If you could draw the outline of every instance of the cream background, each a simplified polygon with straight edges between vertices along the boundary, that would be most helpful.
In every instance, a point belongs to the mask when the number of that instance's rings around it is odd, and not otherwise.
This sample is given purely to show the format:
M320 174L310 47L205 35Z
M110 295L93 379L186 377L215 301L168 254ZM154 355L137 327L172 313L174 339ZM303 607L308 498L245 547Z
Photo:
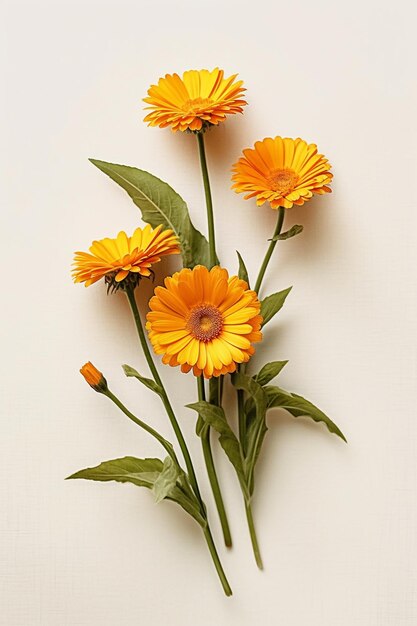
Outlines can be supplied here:
M270 3L204 2L41 2L7 2L2 4L2 267L0 497L0 624L4 626L251 625L320 626L412 626L417 621L416 530L416 334L415 89L413 3L380 1ZM106 297L104 288L73 286L68 273L74 249L86 249L92 239L135 228L140 214L125 194L87 161L88 156L142 167L169 181L187 200L196 226L205 231L205 212L194 138L144 126L140 101L150 84L166 72L217 65L244 78L250 107L206 137L216 214L219 252L225 265L235 270L237 247L255 275L276 215L230 192L229 170L241 149L268 135L299 136L317 143L334 165L334 193L291 211L287 224L303 223L304 234L281 244L268 273L264 293L295 285L280 316L268 327L269 340L258 351L257 364L276 358L290 358L280 383L317 403L341 426L350 441L348 447L319 426L276 413L270 416L270 429L257 476L258 488L254 507L266 570L261 575L254 566L237 485L231 468L221 453L217 460L236 545L229 555L219 546L235 595L224 599L197 527L169 503L156 508L149 493L129 486L63 480L75 470L124 454L157 455L160 449L82 381L77 368L89 358L104 370L116 393L171 438L171 431L156 397L122 374L120 364L126 362L146 372L123 296ZM199 445L193 434L194 414L180 407L194 398L194 380L166 367L162 372L180 415L210 505Z

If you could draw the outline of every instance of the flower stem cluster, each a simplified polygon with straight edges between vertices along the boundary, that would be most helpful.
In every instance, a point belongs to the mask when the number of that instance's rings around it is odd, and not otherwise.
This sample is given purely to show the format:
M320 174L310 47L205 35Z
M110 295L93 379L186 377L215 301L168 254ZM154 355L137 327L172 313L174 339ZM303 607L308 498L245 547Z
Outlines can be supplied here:
M176 440L173 445L146 421L132 413L110 389L102 373L89 361L79 370L91 387L111 400L124 415L159 443L167 455L165 459L125 457L104 462L98 466L80 471L70 477L94 480L128 482L152 490L156 502L167 499L175 502L199 524L225 595L233 594L218 554L194 464L175 409L155 362L154 355L161 357L162 363L196 376L198 401L186 406L197 412L196 433L200 437L204 459L226 546L232 546L232 536L212 448L213 430L236 472L241 491L256 564L262 570L263 565L252 508L255 470L267 429L266 420L267 409L280 406L296 418L302 415L325 423L329 431L344 439L344 435L330 419L308 400L270 384L287 362L275 361L267 364L251 376L246 374L246 368L264 334L264 327L281 308L290 289L271 294L261 302L258 295L278 241L291 238L303 230L297 225L282 233L286 211L295 205L301 206L315 195L330 192L331 166L315 145L298 138L268 137L245 150L233 167L233 189L260 206L266 203L277 212L276 226L257 275L254 289L250 289L248 272L240 253L238 276L221 266L217 253L215 221L204 135L206 131L224 122L228 116L243 112L243 82L216 68L166 75L148 89L146 122L150 125L196 135L207 214L207 240L193 225L185 202L167 183L140 169L96 161L92 161L127 191L141 211L143 219L149 223L129 236L122 231L115 237L93 242L88 252L75 252L73 279L88 286L103 279L109 293L122 292L126 295L150 377L144 376L130 366L124 366L126 375L136 378L144 387L158 395ZM136 297L142 278L155 278L154 267L164 256L182 254L184 268L165 277L164 284L156 287L147 305L146 322L142 321ZM231 427L223 397L230 388L224 384L227 376L237 393L238 436Z

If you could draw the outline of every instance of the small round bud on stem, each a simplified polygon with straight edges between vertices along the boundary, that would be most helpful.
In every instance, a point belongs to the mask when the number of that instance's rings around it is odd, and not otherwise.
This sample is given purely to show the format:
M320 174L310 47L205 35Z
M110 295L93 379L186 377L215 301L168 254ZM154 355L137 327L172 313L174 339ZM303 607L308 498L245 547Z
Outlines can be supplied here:
M96 391L100 393L105 393L108 389L107 382L103 375L91 362L87 362L87 363L83 365L80 371L87 383Z

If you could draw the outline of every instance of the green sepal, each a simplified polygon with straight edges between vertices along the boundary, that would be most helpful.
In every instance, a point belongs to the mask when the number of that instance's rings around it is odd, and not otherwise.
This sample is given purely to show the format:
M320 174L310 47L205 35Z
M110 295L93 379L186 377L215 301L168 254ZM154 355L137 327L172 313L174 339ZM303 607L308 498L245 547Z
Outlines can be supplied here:
M273 294L264 298L261 302L261 306L260 313L263 318L263 326L272 319L277 312L281 309L286 299L292 288L293 287L289 287L289 288Z
M157 394L162 397L163 391L161 387L154 380L144 377L140 374L132 367L124 363L123 368L124 372L127 377L134 377L139 380L142 384Z
M133 167L105 162L100 160L90 159L90 162L107 175L127 192L142 214L142 219L153 227L162 224L164 228L172 229L179 238L184 266L191 268L199 264L209 266L209 245L206 239L193 225L190 218L188 208L184 200L169 185L153 175L143 170Z

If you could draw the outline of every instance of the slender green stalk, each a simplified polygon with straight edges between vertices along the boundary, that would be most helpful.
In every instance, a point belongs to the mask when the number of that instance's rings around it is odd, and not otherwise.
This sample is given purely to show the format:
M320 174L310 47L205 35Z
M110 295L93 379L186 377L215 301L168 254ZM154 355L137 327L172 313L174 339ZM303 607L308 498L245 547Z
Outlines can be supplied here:
M208 172L204 141L204 132L198 132L197 136L201 168L204 186L207 211L208 229L208 234L210 258L210 268L217 264L217 260L215 238L214 219L213 206Z
M216 471L212 454L210 438L210 427L206 424L202 430L201 435L202 447L208 475L213 494L220 520L225 544L228 548L232 546L232 540L226 512ZM200 401L205 399L204 378L201 376L197 378L198 390L198 397Z
M263 564L260 552L256 533L252 514L251 505L249 501L245 500L245 507L248 525L252 544L254 554L257 565L259 569L263 570Z
M278 211L277 221L274 233L269 245L258 274L254 289L256 293L259 293L265 273L277 243L276 236L280 234L284 223L285 211L284 207L280 207ZM250 501L245 498L245 508L250 535L255 559L259 569L263 569L263 565L256 533ZM243 454L246 455L246 419L244 411L245 395L243 390L237 390L238 417L239 429L239 438ZM238 369L245 372L246 366L244 365Z
M281 233L285 215L285 207L280 207L278 211L277 224L274 232L273 237L268 248L259 272L254 289L258 294L269 262L271 258L273 252L278 241L273 239Z
M232 591L228 582L216 549L207 518L206 508L201 496L191 458L186 443L165 389L154 362L148 345L142 324L133 289L127 289L126 293L129 301L137 329L141 345L146 359L154 380L160 387L162 391L162 400L181 449L187 469L188 476L192 487L197 498L200 504L202 516L207 520L207 524L204 530L204 535L218 575L223 587L225 594L228 596L232 595Z
M225 544L229 548L232 544L231 535L220 487L215 469L211 448L210 437L210 426L206 425L202 433L202 440L203 452L212 489L221 523ZM208 229L209 253L209 269L217 264L217 258L215 238L214 218L213 205L205 149L204 136L204 132L198 132L197 137L201 169L205 193ZM218 378L210 379L210 401L217 405L221 404L220 385ZM204 391L204 380L199 386L199 394Z
M218 555L211 532L208 524L204 531L205 538L217 572L221 581L226 596L232 596L232 591L224 572L223 568Z
M218 381L219 379L219 406L222 406L223 395L224 387L224 375L220 375Z
M116 406L131 420L147 432L157 440L165 449L169 455L178 466L179 463L174 450L172 444L168 441L159 433L150 426L141 420L131 413L115 395L108 389L103 394L113 401Z
M146 359L154 380L160 387L162 391L162 400L176 436L182 452L189 476L191 484L200 502L202 501L192 461L182 432L170 402L164 386L154 362L147 341L142 324L133 289L127 289L126 293L130 304L137 329L141 345Z
M244 395L244 391L238 388L237 393L238 421L239 435L239 439L241 446L243 454L246 455L246 419L244 411L244 406L245 400ZM242 369L238 366L238 372Z

